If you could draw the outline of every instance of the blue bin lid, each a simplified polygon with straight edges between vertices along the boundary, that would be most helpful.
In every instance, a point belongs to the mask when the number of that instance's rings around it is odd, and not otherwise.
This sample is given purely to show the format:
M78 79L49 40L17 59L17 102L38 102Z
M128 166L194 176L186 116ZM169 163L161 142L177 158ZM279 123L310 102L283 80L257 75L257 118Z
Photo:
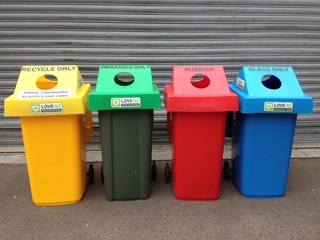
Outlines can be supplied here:
M313 113L313 98L307 95L305 95L301 87L292 67L286 66L247 66L242 68L242 69L232 84L229 85L231 90L238 95L239 105L239 111L243 113L268 113L272 114L279 113L288 114L309 113Z

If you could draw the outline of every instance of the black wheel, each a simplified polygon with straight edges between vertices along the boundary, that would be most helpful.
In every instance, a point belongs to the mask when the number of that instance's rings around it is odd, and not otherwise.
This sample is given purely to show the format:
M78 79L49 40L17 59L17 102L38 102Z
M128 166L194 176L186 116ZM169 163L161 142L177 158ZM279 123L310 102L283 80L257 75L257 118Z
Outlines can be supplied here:
M103 164L101 165L100 174L101 178L101 182L104 183L104 175L103 168Z
M88 184L91 185L93 184L94 180L94 171L93 164L91 164L89 165L88 174Z
M168 183L170 182L171 178L171 172L169 163L166 163L165 170L165 182Z
M230 164L228 161L224 161L223 166L223 176L226 181L228 181L230 179L230 175L231 171Z
M152 162L151 176L153 181L156 181L157 177L157 166L155 161Z

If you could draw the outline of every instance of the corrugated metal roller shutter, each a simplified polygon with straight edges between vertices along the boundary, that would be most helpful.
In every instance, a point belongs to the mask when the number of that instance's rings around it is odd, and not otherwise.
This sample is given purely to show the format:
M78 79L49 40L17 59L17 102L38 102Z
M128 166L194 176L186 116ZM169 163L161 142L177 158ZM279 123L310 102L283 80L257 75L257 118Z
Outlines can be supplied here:
M320 143L320 87L319 83L320 69L320 2L316 0L312 1L260 1L256 0L238 1L234 0L220 1L169 0L149 1L145 0L135 1L124 0L98 1L66 1L57 0L52 3L44 1L0 1L0 41L1 101L0 110L3 114L3 99L13 92L20 69L22 65L32 65L75 64L79 66L85 81L95 86L98 66L102 64L111 64L144 63L151 64L155 82L163 93L165 84L170 82L172 66L186 64L203 64L224 65L229 81L233 80L243 65L290 65L294 68L304 90L315 99L315 113L311 115L301 115L298 119L296 134L296 143L315 144ZM2 114L0 120L0 145L17 145L22 143L18 118L4 119ZM154 142L166 142L165 121L165 112L164 108L155 112L155 121ZM95 114L95 136L91 143L99 143L98 124Z

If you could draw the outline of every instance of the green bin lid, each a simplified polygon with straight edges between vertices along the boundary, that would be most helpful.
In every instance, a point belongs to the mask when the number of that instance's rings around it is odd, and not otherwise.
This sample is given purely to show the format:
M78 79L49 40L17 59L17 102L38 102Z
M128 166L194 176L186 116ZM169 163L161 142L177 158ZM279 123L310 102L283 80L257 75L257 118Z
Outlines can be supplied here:
M152 73L150 65L101 65L99 69L97 80L96 89L89 94L88 104L89 110L126 110L149 109L161 108L160 92L152 80Z

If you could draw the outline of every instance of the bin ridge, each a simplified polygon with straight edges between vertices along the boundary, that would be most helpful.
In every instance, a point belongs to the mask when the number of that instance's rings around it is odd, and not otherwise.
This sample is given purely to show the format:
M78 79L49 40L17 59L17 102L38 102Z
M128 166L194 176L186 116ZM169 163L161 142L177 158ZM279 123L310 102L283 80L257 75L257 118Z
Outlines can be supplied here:
M226 77L223 66L175 66L173 69L172 81L172 85L173 91L175 95L197 95L201 94L201 96L207 95L211 96L213 95L217 95L230 94L230 91L227 85ZM201 88L194 87L191 83L192 77L198 75L204 75L210 79L210 83L207 87Z
M247 66L242 68L240 72L232 84L229 85L232 91L238 94L240 111L244 113L273 113L275 109L277 113L313 113L313 99L309 96L304 94L297 77L292 67L288 66Z
M132 93L147 93L153 91L153 83L149 80L152 79L151 67L148 65L101 65L99 69L99 73L97 83L96 92L104 92L112 90L113 92ZM127 86L124 86L116 83L115 78L117 75L122 73L127 73L131 74L134 78L133 83Z
M203 65L205 66L174 66L171 84L165 86L166 91L164 101L168 111L173 111L207 112L228 111L233 111L238 110L238 100L236 95L230 91L223 66ZM192 82L192 78L198 75L203 76L203 79L195 83Z
M78 68L76 65L55 65L53 66L23 66L18 79L14 93L4 101L5 107L5 116L27 116L60 114L64 115L69 114L84 114L87 108L87 96L91 90L90 84L85 84Z

